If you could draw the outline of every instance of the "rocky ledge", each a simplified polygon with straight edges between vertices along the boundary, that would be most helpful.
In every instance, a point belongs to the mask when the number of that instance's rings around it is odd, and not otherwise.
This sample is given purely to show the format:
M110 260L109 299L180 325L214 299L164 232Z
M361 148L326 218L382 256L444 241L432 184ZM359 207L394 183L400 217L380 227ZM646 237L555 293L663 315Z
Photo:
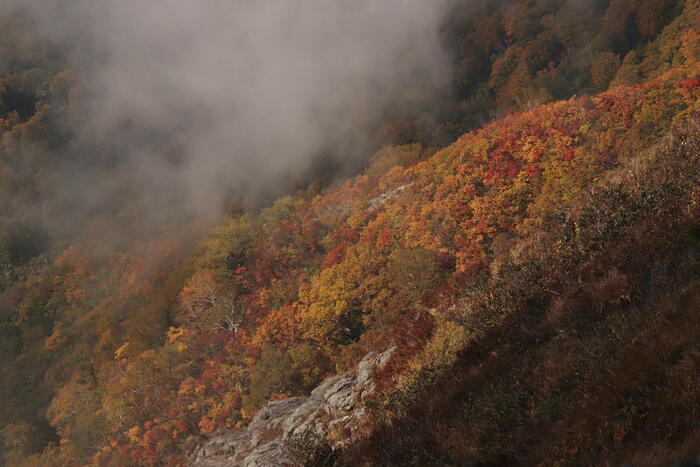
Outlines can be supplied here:
M326 379L306 397L295 397L267 403L255 416L247 428L212 438L200 445L193 455L192 465L198 467L241 466L294 466L295 462L289 450L287 439L312 433L323 438L333 432L333 447L339 447L349 441L365 417L365 402L376 389L371 377L376 369L383 369L396 349L392 348L382 353L372 352L365 356L355 370Z

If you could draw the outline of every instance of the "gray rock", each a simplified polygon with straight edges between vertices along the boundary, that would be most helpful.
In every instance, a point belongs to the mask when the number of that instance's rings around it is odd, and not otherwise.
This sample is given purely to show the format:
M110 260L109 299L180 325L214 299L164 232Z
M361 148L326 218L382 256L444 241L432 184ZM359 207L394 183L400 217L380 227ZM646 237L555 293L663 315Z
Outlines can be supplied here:
M347 377L337 381L326 393L326 402L323 406L328 413L334 416L343 416L347 412L352 409L356 395L354 391L355 379Z
M382 353L370 352L358 365L355 370L328 378L315 388L308 397L296 397L268 403L258 412L245 429L212 438L200 445L195 452L191 464L198 467L244 466L248 467L277 466L294 466L286 447L286 438L302 434L310 430L322 436L334 433L338 439L331 440L334 447L346 446L351 440L353 434L367 416L363 401L376 390L372 378L375 370L383 368L396 350L392 348Z
M235 458L237 453L245 452L250 449L250 433L246 430L240 430L232 433L212 438L202 445L198 451L195 459L192 464L203 467L212 467L228 465L234 465L231 458Z
M222 456L211 456L193 464L201 467L221 467L229 465L232 465L226 457Z
M285 438L291 434L298 434L306 430L311 428L308 422L317 418L320 414L318 413L322 403L322 399L310 398L300 406L284 421L282 426Z
M311 392L310 398L317 399L323 399L328 391L335 385L337 381L343 379L343 375L335 375L325 380Z
M411 183L400 186L394 189L387 191L383 193L377 197L370 200L368 208L365 210L368 212L378 208L385 204L387 202L397 197L407 188L413 184Z
M269 433L281 430L284 422L306 399L302 397L295 397L268 403L258 412L249 425L248 430L251 436L251 444L254 448L263 441L267 441L267 438L280 435L283 433Z
M288 466L292 467L295 465L288 455L284 440L280 438L272 441L257 448L247 455L240 465L244 467L269 467L273 466L277 467Z

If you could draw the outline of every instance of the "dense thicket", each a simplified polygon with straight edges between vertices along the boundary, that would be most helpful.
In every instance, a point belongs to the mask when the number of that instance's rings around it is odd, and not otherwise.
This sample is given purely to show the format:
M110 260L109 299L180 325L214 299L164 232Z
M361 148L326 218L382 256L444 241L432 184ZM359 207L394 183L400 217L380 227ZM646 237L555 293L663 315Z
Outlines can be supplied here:
M2 17L0 103L2 142L0 149L0 405L3 460L8 465L63 465L92 462L105 465L176 464L205 436L242 426L268 400L306 392L328 375L355 364L368 351L398 345L397 355L380 381L387 397L376 400L375 426L368 441L350 449L347 459L384 463L591 463L629 460L641 448L660 458L696 449L698 420L697 293L698 153L699 34L700 6L697 1L619 0L593 2L504 0L458 4L442 33L454 60L455 82L450 98L437 97L429 111L397 108L375 135L377 151L359 176L327 185L314 184L263 209L234 208L193 247L194 227L142 220L141 200L131 198L129 188L105 187L106 197L66 225L72 200L49 198L66 167L83 166L97 172L110 170L119 154L99 151L77 130L81 117L79 70L66 70L65 53L40 40L25 18ZM501 119L460 137L466 131L497 118ZM115 221L126 228L113 235Z

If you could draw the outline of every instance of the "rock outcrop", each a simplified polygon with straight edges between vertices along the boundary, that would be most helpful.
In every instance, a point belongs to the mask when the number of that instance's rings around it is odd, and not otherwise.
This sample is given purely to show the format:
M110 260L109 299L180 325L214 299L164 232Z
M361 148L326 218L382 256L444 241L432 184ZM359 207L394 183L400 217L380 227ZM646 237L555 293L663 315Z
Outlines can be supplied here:
M396 350L392 348L382 353L371 352L360 362L355 370L326 379L306 397L295 397L267 403L255 416L247 428L212 438L201 445L193 455L192 465L198 467L243 466L247 467L270 466L294 466L295 462L288 450L287 438L313 433L322 437L332 433L336 435L331 439L334 447L342 446L349 440L360 425L366 413L365 406L368 397L376 391L372 376L375 370L383 368Z
M412 185L412 183L408 183L400 186L394 189L387 191L376 197L370 200L366 211L371 211L380 207L390 200L394 199L399 196L402 192Z

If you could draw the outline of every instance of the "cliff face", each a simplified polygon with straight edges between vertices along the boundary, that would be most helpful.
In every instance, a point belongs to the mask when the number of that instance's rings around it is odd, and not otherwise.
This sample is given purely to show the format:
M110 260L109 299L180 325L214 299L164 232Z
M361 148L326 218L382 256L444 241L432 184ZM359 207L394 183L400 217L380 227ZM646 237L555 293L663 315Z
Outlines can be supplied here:
M192 465L199 467L212 467L236 465L249 466L296 466L304 452L298 452L305 440L327 436L332 439L332 447L341 447L353 440L353 436L365 420L366 412L365 403L376 390L372 378L374 371L383 368L393 355L395 347L381 353L369 352L354 370L328 378L312 391L308 397L293 397L268 403L257 413L247 428L215 437L198 447L193 457Z

